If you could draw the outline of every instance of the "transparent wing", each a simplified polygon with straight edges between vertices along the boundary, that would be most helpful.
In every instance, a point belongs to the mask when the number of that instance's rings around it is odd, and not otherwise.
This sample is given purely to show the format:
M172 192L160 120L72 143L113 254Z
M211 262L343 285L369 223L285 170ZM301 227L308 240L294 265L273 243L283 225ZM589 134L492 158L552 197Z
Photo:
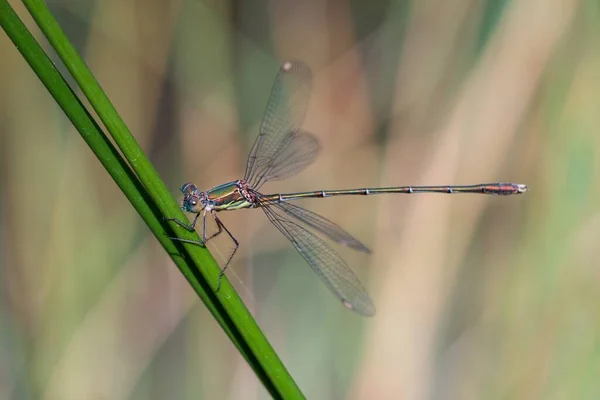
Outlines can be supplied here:
M263 205L263 210L272 223L293 245L333 294L341 300L344 306L364 316L374 316L375 308L368 294L356 276L339 255L325 242L301 226L287 219L268 205Z
M325 235L335 242L345 245L353 249L370 254L370 250L362 243L336 224L326 218L292 203L283 202L281 203L271 203L270 206L275 207L289 215L292 216Z
M312 74L308 66L300 62L294 61L288 61L279 69L267 106L264 118L262 122L259 134L250 152L247 163L245 178L251 187L258 188L253 183L264 183L265 169L269 167L280 151L283 141L290 132L298 131L305 116L312 85Z
M300 172L314 162L318 156L320 148L320 144L315 136L307 132L301 131L290 131L284 136L276 153L273 154L268 164L264 165L260 172L254 175L253 180L248 182L253 189L259 189L265 182L272 180L279 180L287 178Z

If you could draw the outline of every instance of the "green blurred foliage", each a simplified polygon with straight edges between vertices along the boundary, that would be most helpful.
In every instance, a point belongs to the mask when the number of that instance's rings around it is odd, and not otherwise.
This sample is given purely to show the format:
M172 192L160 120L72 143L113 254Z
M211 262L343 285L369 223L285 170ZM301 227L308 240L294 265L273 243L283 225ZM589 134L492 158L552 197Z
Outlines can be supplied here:
M594 399L600 395L599 257L600 253L599 175L600 79L600 6L597 1L383 1L379 2L203 1L144 2L52 0L49 5L176 196L178 187L188 180L206 188L243 176L247 151L255 136L278 65L287 59L300 59L312 66L317 80L304 128L321 138L323 150L317 163L298 177L263 188L275 192L414 184L459 184L510 181L529 184L530 192L518 197L458 196L358 197L307 201L302 204L332 219L372 247L372 257L338 249L369 289L379 312L373 319L363 319L342 308L293 249L256 209L223 214L222 219L243 245L228 274L251 308L298 384L309 398ZM0 399L129 399L266 398L266 392L193 293L6 37L0 34L0 295ZM232 245L220 239L210 249L222 261ZM36 33L22 5L12 4Z

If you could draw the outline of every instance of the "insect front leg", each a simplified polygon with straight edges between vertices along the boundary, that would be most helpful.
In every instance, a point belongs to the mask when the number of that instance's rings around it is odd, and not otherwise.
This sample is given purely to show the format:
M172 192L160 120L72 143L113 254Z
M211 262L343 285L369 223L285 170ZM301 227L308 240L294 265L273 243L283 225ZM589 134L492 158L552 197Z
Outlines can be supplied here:
M163 220L175 222L176 224L188 230L189 231L193 231L195 228L195 226L200 215L200 213L197 213L194 219L191 224L188 224L176 218L171 218L163 217ZM206 218L206 214L204 211L204 216L203 214L204 219Z
M207 243L206 234L206 211L204 210L202 214L203 220L203 226L202 239L199 241L188 239L184 239L176 237L170 237L170 239L186 243L198 244L203 246ZM195 226L200 215L200 213L197 213L194 219L190 225L186 224L183 222L175 218L165 218L165 220L174 222L180 226L190 231L195 231ZM209 238L210 239L216 235L214 235Z
M216 237L225 231L234 244L236 246L228 257L224 266L219 273L218 282L215 291L218 292L221 286L222 279L228 266L233 258L239 247L239 242L231 233L221 221L218 217L215 212L211 210L211 216L214 218L218 228L217 232L207 238L206 233L206 224L207 214L206 216L206 209L203 213L203 224L202 240L198 241L173 237L170 239L186 243L198 244L205 246L208 241ZM169 219L184 227L193 230L199 216L199 214L197 214L191 225L187 225L176 219Z

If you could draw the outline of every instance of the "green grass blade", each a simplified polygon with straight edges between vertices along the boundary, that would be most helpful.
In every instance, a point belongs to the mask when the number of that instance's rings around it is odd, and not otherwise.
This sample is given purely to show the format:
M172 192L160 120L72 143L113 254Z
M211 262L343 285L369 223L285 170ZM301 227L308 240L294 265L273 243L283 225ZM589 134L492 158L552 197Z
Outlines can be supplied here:
M42 50L6 2L0 0L0 24L43 83L71 121L111 176L146 223L155 234L163 246L182 270L188 269L190 278L198 281L192 285L200 287L204 291L199 280L195 279L193 271L185 263L186 254L171 241L166 236L173 233L168 225L164 224L160 213L150 200L147 193L126 162L105 135Z
M113 137L136 174L134 174L104 134L5 0L0 0L0 24L94 152L179 268L230 338L254 370L272 396L278 398L303 398L302 394L236 293L225 278L218 295L211 290L216 286L219 268L208 251L198 246L172 242L167 236L174 236L171 228L161 220L163 215L184 218L178 206L114 108L108 100L89 70L77 54L43 2L35 1L24 1L38 24L50 41ZM179 229L175 230L182 238L195 239L197 235Z

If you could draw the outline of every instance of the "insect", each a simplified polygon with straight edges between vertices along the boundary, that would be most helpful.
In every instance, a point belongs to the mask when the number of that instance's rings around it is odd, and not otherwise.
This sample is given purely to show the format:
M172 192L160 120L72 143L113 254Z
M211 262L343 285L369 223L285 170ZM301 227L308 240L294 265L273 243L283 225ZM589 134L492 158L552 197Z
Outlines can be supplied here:
M309 230L313 230L336 242L365 253L371 252L367 247L336 224L317 214L290 202L294 200L310 198L321 198L346 195L363 195L397 193L407 194L422 193L471 193L501 195L521 194L527 190L527 185L511 183L497 183L460 186L412 186L313 191L284 194L262 194L259 190L266 182L288 178L299 173L316 160L320 147L316 136L300 129L307 109L312 85L312 72L303 62L289 61L280 67L270 96L258 136L249 154L244 178L226 183L206 191L200 191L196 185L187 182L180 188L183 193L182 210L196 215L191 224L172 218L168 219L191 231L195 229L198 220L202 215L202 238L200 242L176 238L176 240L204 245L224 231L235 245L219 275L218 290L224 273L239 247L239 242L221 221L217 214L222 211L238 210L245 208L260 208L271 222L291 243L333 294L340 299L344 306L364 316L374 316L375 307L370 297L356 276L336 251L327 243ZM219 230L207 238L206 225L208 215L214 219Z

